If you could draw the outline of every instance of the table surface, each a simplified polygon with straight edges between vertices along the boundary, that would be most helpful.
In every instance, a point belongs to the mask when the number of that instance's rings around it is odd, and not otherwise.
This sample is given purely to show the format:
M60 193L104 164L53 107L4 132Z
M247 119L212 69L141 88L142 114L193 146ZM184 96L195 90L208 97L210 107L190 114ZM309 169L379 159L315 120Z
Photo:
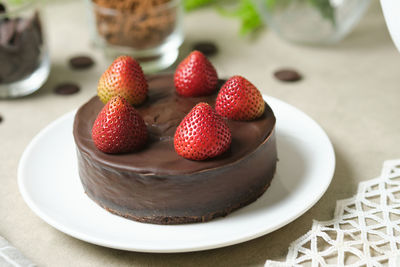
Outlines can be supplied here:
M24 202L17 188L17 166L24 149L33 137L45 126L63 114L78 107L95 94L97 80L108 64L99 52L93 49L89 37L84 3L80 1L57 1L48 5L45 11L52 62L51 74L45 86L36 93L28 97L12 100L0 100L0 114L4 117L0 127L0 233L29 258L40 266L179 266L183 265L200 266L224 266L263 265L266 259L281 260L285 258L289 244L309 230L313 220L328 220L332 218L336 200L351 197L356 193L358 183L378 176L384 160L398 158L400 149L399 101L400 97L400 56L393 45L385 25L378 1L374 2L361 22L345 40L334 46L319 47L301 46L287 43L268 30L262 31L257 38L244 38L237 35L239 26L237 21L220 17L214 10L206 9L191 13L185 17L186 36L181 55L185 55L193 43L199 40L214 40L222 51L211 59L221 77L228 77L234 74L240 74L247 77L264 93L281 99L299 108L311 116L325 129L335 148L337 164L332 182L326 193L317 204L297 220L274 232L251 241L228 247L201 252L170 254L156 254L121 251L93 245L73 238L51 227L35 215ZM67 65L69 57L82 53L92 55L96 60L96 66L86 71L73 71ZM280 67L292 67L297 69L305 76L301 82L289 84L277 81L271 74ZM54 85L65 81L77 81L82 89L78 94L67 96L53 94Z

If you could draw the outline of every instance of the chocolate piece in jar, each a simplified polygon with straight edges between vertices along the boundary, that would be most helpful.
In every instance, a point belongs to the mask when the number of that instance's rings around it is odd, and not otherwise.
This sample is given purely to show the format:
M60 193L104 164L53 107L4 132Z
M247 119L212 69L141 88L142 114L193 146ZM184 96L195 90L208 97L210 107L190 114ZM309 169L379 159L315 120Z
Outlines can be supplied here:
M4 4L0 3L0 14L5 13L6 12L6 8Z
M43 40L40 20L37 11L32 17L26 18L17 17L13 18L4 17L0 21L0 62L5 62L8 64L0 64L0 83L12 83L23 79L33 73L39 66L41 59L41 51Z
M103 38L105 42L111 45L130 47L136 49L149 49L161 45L174 30L178 15L176 9L166 8L174 0L93 0L97 31L99 35Z

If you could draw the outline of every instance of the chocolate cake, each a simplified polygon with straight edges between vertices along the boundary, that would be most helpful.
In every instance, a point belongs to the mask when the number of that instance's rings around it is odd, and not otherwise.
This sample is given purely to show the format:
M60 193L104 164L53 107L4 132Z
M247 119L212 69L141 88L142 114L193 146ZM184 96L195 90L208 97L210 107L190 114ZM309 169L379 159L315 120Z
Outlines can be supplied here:
M217 93L211 96L186 98L176 94L172 74L148 76L149 91L148 98L142 105L135 107L142 116L149 130L149 141L142 150L130 153L114 155L104 153L98 150L92 141L91 130L97 115L104 105L96 95L79 109L75 117L73 134L76 141L80 179L88 196L105 209L113 213L136 221L159 224L177 224L208 221L216 217L225 216L233 211L254 201L263 194L270 184L275 172L277 157L275 137L275 119L272 109L266 104L264 115L253 121L239 121L227 120L232 136L231 148L219 157L203 161L192 161L179 156L174 150L174 134L177 126L194 105L200 102L206 102L214 106Z

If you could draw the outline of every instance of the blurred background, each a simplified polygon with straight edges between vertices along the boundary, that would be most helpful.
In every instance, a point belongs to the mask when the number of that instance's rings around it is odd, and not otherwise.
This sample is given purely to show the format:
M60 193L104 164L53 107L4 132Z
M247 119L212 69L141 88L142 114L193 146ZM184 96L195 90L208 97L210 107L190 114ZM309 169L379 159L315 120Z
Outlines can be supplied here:
M59 67L56 59L62 54L80 54L80 58L70 59L81 69L92 66L94 62L93 57L101 57L98 62L110 62L119 55L128 54L139 60L146 73L152 73L166 70L177 61L178 56L187 55L190 50L198 49L210 57L229 51L230 47L224 47L219 44L223 42L247 43L249 48L270 34L276 35L282 43L313 46L329 46L332 50L351 32L365 13L370 4L371 0L203 0L88 0L74 1L8 0L2 2L0 10L0 41L0 60L10 64L4 64L0 69L0 97L6 98L27 95L39 89L47 79L50 72L50 65L55 70ZM257 53L264 53L262 48ZM198 16L203 18L196 22ZM283 73L287 76L295 74ZM269 49L267 44L263 49ZM222 31L216 31L219 27Z

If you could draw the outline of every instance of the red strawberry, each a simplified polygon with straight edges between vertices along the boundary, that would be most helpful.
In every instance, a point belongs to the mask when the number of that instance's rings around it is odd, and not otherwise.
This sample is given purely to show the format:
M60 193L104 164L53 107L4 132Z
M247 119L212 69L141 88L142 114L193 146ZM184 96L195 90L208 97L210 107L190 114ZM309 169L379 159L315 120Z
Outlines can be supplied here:
M259 117L264 113L265 107L265 103L260 92L255 86L242 76L234 76L229 79L226 82L221 88L216 100L215 108L217 113L222 116L230 119L237 120L251 120L255 119Z
M231 139L232 139L230 129L224 120L215 112L211 106L206 103L199 103L186 115L176 130L174 138L174 146L177 153L182 157L193 160L202 160L215 157L223 153L230 147Z
M143 119L137 111L121 96L115 96L105 105L98 115L94 123L92 130L92 138L97 148L106 153L122 153L129 152L141 148L147 140L147 129Z
M203 96L212 94L215 90L218 82L218 78L216 70L206 57L202 53L198 51L193 51L179 64L175 72L174 81L177 93L183 96L188 97Z
M143 73L142 69L138 62L131 57L127 56L121 56L114 60L114 61L102 75L98 83L97 93L103 103L107 103L113 96L119 95L123 97L132 105L139 105L146 99L148 90L148 85Z

